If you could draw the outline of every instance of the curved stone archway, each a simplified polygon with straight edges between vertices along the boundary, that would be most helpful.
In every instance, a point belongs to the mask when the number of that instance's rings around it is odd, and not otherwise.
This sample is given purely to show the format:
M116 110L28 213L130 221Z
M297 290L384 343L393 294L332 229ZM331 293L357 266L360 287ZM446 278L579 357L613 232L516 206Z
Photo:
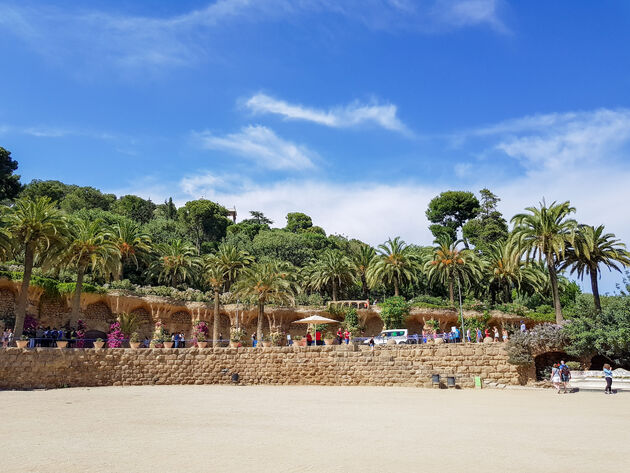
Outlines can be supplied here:
M181 310L172 314L166 320L162 320L166 328L169 333L183 332L188 339L192 331L192 315L189 311Z
M549 380L552 364L558 363L562 360L567 361L582 361L577 358L569 355L562 351L550 351L539 354L534 357L534 362L537 380Z
M13 326L14 321L15 317L15 305L16 297L13 291L5 288L0 289L0 325L5 326Z
M142 307L138 307L130 311L131 314L135 314L138 319L138 327L137 331L141 339L145 337L151 337L154 329L154 323L150 312L146 308Z
M83 311L83 319L89 330L99 330L108 333L110 324L114 321L114 317L109 306L103 302L97 302L88 305Z

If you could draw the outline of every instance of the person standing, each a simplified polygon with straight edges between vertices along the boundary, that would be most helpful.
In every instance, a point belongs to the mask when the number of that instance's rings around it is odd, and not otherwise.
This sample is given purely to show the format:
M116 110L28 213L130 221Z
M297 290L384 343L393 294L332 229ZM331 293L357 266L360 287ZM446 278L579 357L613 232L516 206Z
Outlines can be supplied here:
M471 334L470 329L469 327L466 331L466 339L469 344L471 341Z
M503 329L502 334L502 338L503 342L507 342L508 340L508 333L507 329Z
M347 329L346 329L343 335L344 336L345 344L348 345L350 341L350 337L351 335L349 330Z
M571 377L570 369L569 368L563 360L561 360L559 368L560 370L560 375L562 383L564 393L567 393L568 388Z
M307 346L311 346L313 340L310 331L308 331L306 336Z
M612 390L611 385L612 387L613 373L610 364L604 364L603 369L603 371L606 383L605 394L612 394Z
M252 347L254 347L254 349L257 345L257 338L256 333L253 333L251 337L252 343Z
M499 332L497 327L495 325L494 330L494 342L499 342Z
M287 346L292 346L293 344L293 343L290 333L287 333L286 337L287 341Z
M557 363L552 366L552 367L550 379L553 385L557 390L557 394L560 394L561 384L561 378L559 365Z
M185 337L184 332L181 332L180 335L180 346L181 348L185 348Z
M341 327L340 327L337 332L336 334L337 340L337 342L340 346L341 345L344 337L343 336L343 332Z

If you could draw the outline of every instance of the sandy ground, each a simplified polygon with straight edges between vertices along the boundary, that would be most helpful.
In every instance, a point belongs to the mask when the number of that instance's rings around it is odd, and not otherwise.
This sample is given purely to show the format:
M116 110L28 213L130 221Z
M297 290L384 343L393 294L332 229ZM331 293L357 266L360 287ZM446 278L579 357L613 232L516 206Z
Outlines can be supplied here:
M28 392L0 391L2 472L180 472L287 471L382 472L405 471L561 472L630 471L627 449L630 438L630 394L581 393L558 395L551 391L529 390L432 390L408 388L265 386L146 386L130 387L80 388Z

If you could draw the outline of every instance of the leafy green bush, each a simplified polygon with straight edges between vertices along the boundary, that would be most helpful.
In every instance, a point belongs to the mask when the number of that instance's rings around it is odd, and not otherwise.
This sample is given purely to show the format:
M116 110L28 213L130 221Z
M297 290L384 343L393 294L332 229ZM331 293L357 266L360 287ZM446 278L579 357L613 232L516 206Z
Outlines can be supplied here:
M386 299L381 305L381 309L380 316L384 324L384 329L391 329L404 327L405 318L409 315L410 305L400 295Z
M524 333L519 331L514 332L507 344L508 361L513 364L518 365L527 365L533 363L534 359L534 354L550 351L562 351L569 345L569 339L566 330L561 326L550 324L541 324Z
M470 310L479 312L483 312L488 309L487 305L484 302L476 300L473 300L465 299L462 305L465 310Z
M448 308L452 307L450 301L441 298L428 295L420 295L415 297L409 302L410 306L414 307L427 308Z
M555 322L555 314L553 313L546 313L530 312L525 315L525 316L530 319L534 321L541 322L547 322L551 323Z
M316 307L321 307L325 305L324 300L319 293L305 294L307 293L299 293L295 299L296 305Z
M571 371L578 371L582 370L582 366L580 362L574 361L569 361L565 363Z
M58 293L62 295L70 294L74 293L76 287L76 283L72 282L70 283L58 283L57 286ZM95 286L87 283L83 283L82 288L82 293L100 293L102 294L108 291L104 288Z
M529 311L527 307L516 303L505 303L507 304L495 305L494 309L502 312L511 314L515 314L522 317L527 317Z
M547 304L543 304L536 307L535 312L542 314L554 313L554 309L551 305Z

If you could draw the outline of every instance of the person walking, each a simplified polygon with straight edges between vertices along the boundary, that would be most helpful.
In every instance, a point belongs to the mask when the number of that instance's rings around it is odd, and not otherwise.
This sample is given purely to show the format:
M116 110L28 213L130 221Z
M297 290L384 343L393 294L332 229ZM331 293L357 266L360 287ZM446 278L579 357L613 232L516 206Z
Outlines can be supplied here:
M479 328L477 328L476 331L476 341L477 343L481 343L482 341L482 330Z
M610 364L604 364L603 369L604 376L606 381L605 394L612 394L612 390L611 385L612 387L613 373Z
M369 341L369 346L371 350L374 350L375 344L374 336L373 335Z
M494 342L499 342L499 332L497 327L495 325L494 330Z
M471 332L469 327L466 331L466 339L469 344L471 341Z
M561 360L559 368L560 370L560 375L562 383L563 388L563 392L566 393L568 392L569 384L571 377L570 369L569 368L563 360Z
M503 329L502 334L502 340L503 342L507 342L508 340L508 333L507 329Z
M550 379L553 385L556 389L557 390L557 394L560 394L561 384L561 378L559 365L557 363L552 366L552 367Z

